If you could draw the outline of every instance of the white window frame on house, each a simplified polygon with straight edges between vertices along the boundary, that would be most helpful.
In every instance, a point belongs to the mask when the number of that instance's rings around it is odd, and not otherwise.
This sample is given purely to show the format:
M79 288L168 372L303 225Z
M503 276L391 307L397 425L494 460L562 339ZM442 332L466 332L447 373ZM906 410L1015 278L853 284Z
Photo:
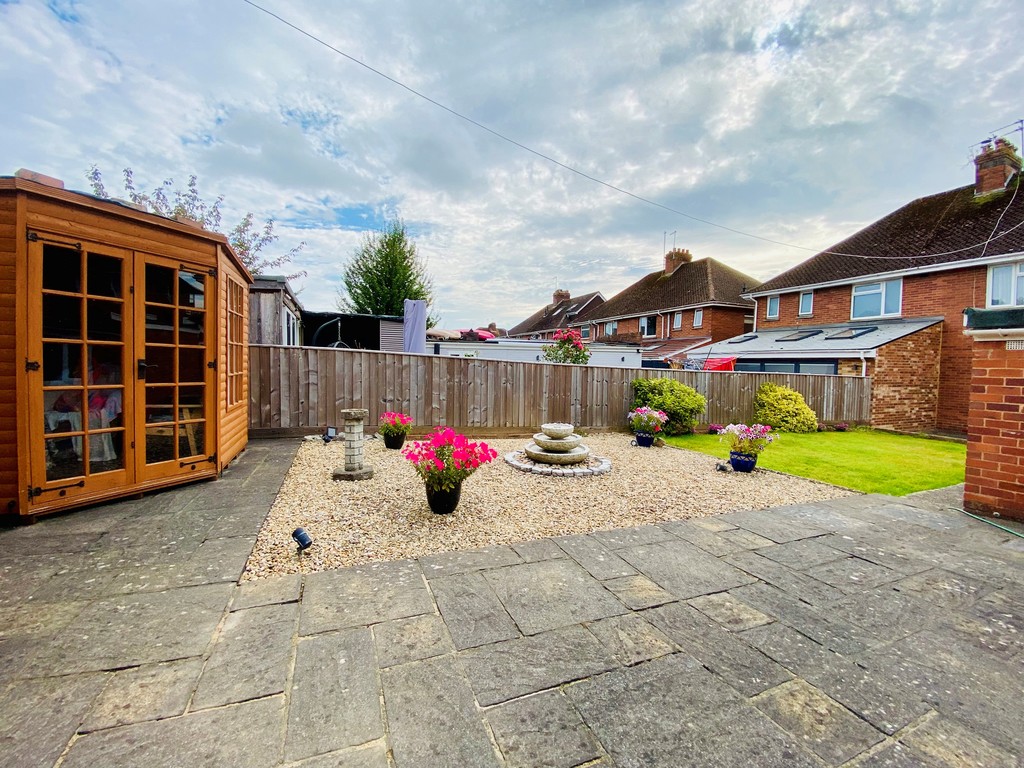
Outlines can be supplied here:
M609 321L604 323L604 335L609 336L614 336L617 332L617 321Z
M766 300L766 319L779 319L780 295L774 295L772 296L768 296ZM773 309L773 304L774 306L774 312Z
M653 338L657 336L657 315L652 315L648 316L642 317L639 320L639 329L643 338Z
M991 265L988 270L986 295L988 308L1019 306L1024 305L1024 261L1019 262ZM997 275L1007 275L1008 283L998 300L994 294L996 286Z
M590 326L581 326L580 331L581 339L590 339Z
M800 292L798 304L798 316L803 317L808 317L813 315L813 291ZM805 305L805 298L806 300L806 308Z
M675 312L673 318L673 330L677 330L681 329L682 325L682 312Z
M900 316L902 305L902 278L883 281L876 281L852 286L851 294L851 319L863 319ZM864 299L878 295L880 313L862 311L858 314L858 298ZM894 303L896 307L895 311L886 308ZM891 300L895 291L895 301Z
M693 328L701 328L703 324L703 309L695 309L693 319Z

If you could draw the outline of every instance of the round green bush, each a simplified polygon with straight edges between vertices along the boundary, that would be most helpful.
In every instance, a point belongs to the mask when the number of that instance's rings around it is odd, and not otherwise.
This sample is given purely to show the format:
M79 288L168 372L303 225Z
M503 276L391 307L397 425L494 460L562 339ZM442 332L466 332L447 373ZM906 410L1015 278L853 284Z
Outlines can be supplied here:
M657 378L655 379L637 379L633 381L634 398L632 408L644 406L663 411L670 418L663 428L666 435L677 435L691 433L697 421L697 417L705 411L707 399L691 387L671 378Z
M806 403L800 393L790 388L767 382L760 386L754 398L754 423L769 425L779 431L800 433L817 431L818 420L814 412Z

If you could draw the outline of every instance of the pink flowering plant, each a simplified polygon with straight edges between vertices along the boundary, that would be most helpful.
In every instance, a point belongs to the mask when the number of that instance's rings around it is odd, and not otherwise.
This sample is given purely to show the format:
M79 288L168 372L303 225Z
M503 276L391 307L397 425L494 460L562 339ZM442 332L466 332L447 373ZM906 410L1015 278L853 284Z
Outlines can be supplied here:
M383 436L395 437L407 435L410 431L413 420L410 416L397 412L385 412L380 415L379 422L378 433Z
M668 418L667 414L660 410L656 410L645 406L641 406L630 412L628 418L633 432L653 434L662 431L663 425L667 422Z
M543 346L542 351L544 359L550 362L578 364L583 365L587 364L592 355L583 340L579 331L575 329L557 330L553 336L554 344Z
M756 455L762 452L768 445L776 440L779 435L771 433L772 427L767 425L756 424L749 426L742 424L729 424L722 431L721 440L730 439L730 450L741 454Z
M422 441L413 442L403 450L404 457L413 463L415 469L427 487L434 491L442 490L449 491L471 475L482 465L491 461L497 457L497 452L482 442L473 442L450 428L438 427Z

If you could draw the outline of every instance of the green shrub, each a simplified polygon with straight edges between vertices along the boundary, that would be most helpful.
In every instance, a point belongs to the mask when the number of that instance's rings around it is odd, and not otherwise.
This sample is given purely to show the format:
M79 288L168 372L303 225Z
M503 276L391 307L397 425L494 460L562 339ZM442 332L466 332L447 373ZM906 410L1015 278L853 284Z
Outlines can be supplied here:
M818 421L816 415L806 403L800 393L792 389L769 382L760 386L754 398L754 421L759 424L770 425L779 431L803 433L817 431Z
M669 435L675 435L691 433L699 415L703 413L706 407L706 398L690 387L670 378L658 378L656 379L638 379L633 381L634 396L632 408L644 406L663 411L670 418L664 427L664 432Z

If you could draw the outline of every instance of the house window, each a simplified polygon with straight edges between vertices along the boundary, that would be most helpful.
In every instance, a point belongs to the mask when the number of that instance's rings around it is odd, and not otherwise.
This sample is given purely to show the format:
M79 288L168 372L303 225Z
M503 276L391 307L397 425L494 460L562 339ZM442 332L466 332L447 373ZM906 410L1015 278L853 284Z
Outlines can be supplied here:
M766 319L778 319L779 315L779 301L780 297L777 295L775 296L770 296L767 298L766 315Z
M649 316L640 319L640 333L646 338L657 336L657 316Z
M243 401L245 380L247 373L244 369L245 338L244 331L245 286L228 277L227 290L227 401L228 408Z
M609 321L604 324L604 334L607 336L612 336L616 334L617 330L617 321Z
M295 315L289 309L284 308L283 316L282 343L287 346L298 346L298 321Z
M677 330L681 329L682 325L682 312L675 312L673 318L673 329Z
M703 309L697 309L694 311L693 322L693 328L698 328L702 327L703 321Z
M875 317L895 316L900 314L901 309L902 279L863 284L854 286L852 294L852 319Z
M580 328L581 339L590 339L590 326L584 326Z
M1024 305L1024 261L1013 264L1007 264L990 267L989 274L988 307Z
M813 291L809 291L807 292L801 292L799 298L799 304L798 315L804 317L813 315Z

